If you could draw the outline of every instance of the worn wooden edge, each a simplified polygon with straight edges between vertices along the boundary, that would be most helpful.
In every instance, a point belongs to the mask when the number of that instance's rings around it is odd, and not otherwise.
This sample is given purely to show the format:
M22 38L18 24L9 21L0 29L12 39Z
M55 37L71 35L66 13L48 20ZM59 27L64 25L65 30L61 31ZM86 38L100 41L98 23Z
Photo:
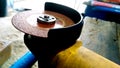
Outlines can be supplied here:
M12 49L11 45L7 45L0 53L1 57L0 55L0 66L1 66L9 59L11 55Z

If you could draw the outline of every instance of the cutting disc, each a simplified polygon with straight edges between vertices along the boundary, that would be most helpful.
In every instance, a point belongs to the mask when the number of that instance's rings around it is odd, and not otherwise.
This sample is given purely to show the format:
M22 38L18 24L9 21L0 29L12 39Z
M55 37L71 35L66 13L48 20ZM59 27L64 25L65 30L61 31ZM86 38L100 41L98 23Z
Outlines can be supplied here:
M56 12L50 11L39 12L35 11L27 11L18 13L14 16L13 15L12 21L12 25L13 23L14 27L23 32L28 34L40 37L44 37L47 38L48 37L48 33L50 29L57 29L66 27L74 24L74 22L68 17L62 14ZM39 26L39 24L37 22L37 17L41 15L42 14L48 14L53 16L57 19L54 27L50 28L46 28Z

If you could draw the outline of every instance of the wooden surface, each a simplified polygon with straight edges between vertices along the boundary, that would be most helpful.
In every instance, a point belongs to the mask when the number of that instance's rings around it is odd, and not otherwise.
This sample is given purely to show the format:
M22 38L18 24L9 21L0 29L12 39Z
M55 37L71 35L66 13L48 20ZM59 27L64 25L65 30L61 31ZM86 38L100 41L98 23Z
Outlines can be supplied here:
M11 50L12 50L11 46L9 42L4 40L5 41L1 41L0 39L0 66L4 64L10 57L11 55Z

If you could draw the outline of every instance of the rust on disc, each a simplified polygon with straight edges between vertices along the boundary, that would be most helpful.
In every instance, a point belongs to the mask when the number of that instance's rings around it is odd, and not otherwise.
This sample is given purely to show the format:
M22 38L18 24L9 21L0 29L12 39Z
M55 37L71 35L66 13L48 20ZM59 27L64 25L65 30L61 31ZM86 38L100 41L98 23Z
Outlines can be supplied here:
M71 19L66 16L59 13L54 12L50 11L45 11L41 13L42 12L32 11L27 11L18 13L14 16L13 15L12 22L13 26L17 29L25 33L36 36L41 37L47 38L48 37L48 33L50 29L61 28L68 26L75 24L74 23ZM52 15L57 18L55 26L51 28L48 28L40 27L38 23L37 22L37 17L41 14L47 14Z

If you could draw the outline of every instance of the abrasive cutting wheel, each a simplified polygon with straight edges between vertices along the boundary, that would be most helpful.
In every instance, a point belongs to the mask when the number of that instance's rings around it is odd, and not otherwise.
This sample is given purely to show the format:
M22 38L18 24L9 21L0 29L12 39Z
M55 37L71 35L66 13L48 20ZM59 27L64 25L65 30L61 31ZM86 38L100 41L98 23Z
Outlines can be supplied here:
M25 33L24 37L24 41L26 45L29 49L36 57L38 59L39 67L40 68L52 68L57 67L51 64L53 58L56 54L62 50L67 48L73 45L79 37L82 29L83 24L82 22L82 18L81 14L80 14L75 10L66 6L54 3L46 2L45 5L45 10L42 12L33 11L29 11L21 12L15 15L12 19L12 23L15 27L16 28L21 31Z
M63 28L74 24L74 23L71 19L64 15L56 12L50 11L43 11L42 13L34 11L27 11L19 13L13 17L12 21L14 26L19 30L25 33L36 36L43 37L47 37L48 32L50 29ZM45 21L40 20L42 22L39 22L39 19L40 17L41 19L44 18L43 20ZM46 17L48 16L48 21L44 19L47 19L43 17ZM53 18L55 19L52 19ZM53 23L54 22L56 23Z

